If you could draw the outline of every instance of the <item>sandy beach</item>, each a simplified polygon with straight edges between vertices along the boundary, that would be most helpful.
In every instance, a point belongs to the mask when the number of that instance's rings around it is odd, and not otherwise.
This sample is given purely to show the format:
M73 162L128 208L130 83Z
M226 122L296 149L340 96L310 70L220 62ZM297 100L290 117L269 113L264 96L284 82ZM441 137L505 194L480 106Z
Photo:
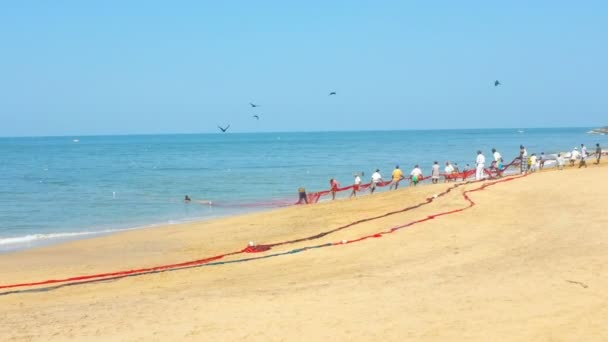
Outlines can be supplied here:
M607 166L585 168L543 172L491 186L487 190L469 193L477 205L465 211L426 221L378 238L241 263L207 266L41 290L0 294L0 340L7 341L119 340L123 341L206 340L402 340L533 341L608 341L608 252L608 216L605 212L608 201ZM357 220L405 208L447 189L451 183L413 187L358 198L276 210L203 222L144 229L24 251L0 255L0 285L132 269L193 260L244 249L250 240L263 244L311 236ZM289 251L299 248L356 239L441 212L467 207L462 192L479 187L478 183L464 185L420 208L363 223L314 240L273 247L270 251L225 257L223 261Z

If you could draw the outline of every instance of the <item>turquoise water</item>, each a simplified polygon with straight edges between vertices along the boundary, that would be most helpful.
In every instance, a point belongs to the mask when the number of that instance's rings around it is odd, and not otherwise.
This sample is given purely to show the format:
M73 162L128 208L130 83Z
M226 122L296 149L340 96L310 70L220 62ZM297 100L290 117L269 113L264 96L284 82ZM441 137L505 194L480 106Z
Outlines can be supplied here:
M168 135L7 138L0 139L0 154L3 160L0 166L0 252L129 228L210 218L257 210L293 202L297 199L297 188L304 185L309 191L327 189L329 178L336 178L344 185L351 184L353 172L365 171L365 182L376 167L387 177L397 163L407 173L417 163L429 174L433 160L475 164L476 150L483 149L489 158L491 147L496 147L508 161L517 155L520 143L526 145L530 153L568 151L584 142L591 151L596 142L608 147L608 137L586 134L589 128L564 128L559 129L526 129L522 134L515 129L358 132ZM182 200L187 193L194 199L193 203L185 204ZM201 204L197 200L212 201L213 205Z

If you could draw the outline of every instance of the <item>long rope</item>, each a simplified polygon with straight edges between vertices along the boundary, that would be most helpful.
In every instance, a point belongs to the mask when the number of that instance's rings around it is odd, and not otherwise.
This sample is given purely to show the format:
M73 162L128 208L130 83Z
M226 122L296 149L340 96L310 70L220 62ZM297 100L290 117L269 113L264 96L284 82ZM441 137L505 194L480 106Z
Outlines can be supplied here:
M246 253L254 253L267 251L276 246L296 243L309 240L315 240L335 232L355 225L411 210L433 202L436 198L444 196L453 190L461 186L477 182L479 181L456 184L435 196L431 197L416 205L381 215L356 221L329 231L304 238L264 245L254 246L249 246L242 250L201 259L179 263L129 270L72 277L67 278L5 285L1 285L0 289L9 289L57 284L67 284L97 280L106 280L117 279L125 277L194 267L250 261L288 254L293 254L313 249L363 241L370 238L377 238L383 235L392 233L398 230L442 216L460 212L470 208L476 204L468 197L469 192L479 191L496 184L520 178L525 177L525 175L501 179L491 183L486 183L477 188L463 192L464 199L470 203L466 207L438 213L425 218L394 227L387 231L383 231L352 240L300 248L286 252L271 254L263 256L226 261L218 261L224 257Z

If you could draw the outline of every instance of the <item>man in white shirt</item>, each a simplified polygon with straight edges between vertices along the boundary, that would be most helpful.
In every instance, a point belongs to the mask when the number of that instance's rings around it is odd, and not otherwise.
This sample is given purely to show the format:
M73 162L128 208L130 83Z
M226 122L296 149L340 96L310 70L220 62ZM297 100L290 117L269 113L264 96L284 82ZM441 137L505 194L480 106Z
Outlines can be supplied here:
M477 153L476 164L476 180L482 180L484 177L485 158L483 155L481 150L480 149Z
M438 161L435 161L432 167L431 179L433 184L437 184L440 176L440 166L438 163Z
M354 175L354 180L353 189L350 195L350 197L356 196L356 192L360 190L360 186L362 181L359 175L357 174Z
M520 169L522 174L523 174L527 173L528 159L527 152L526 148L522 145L520 145L520 157L519 155L520 163Z
M581 154L583 158L586 158L588 155L586 146L583 144L581 144Z
M445 182L450 182L452 178L452 174L454 173L454 168L449 161L446 161L446 166L444 170L444 176Z
M586 161L587 156L588 158L588 154L586 146L583 144L581 144L581 159L579 164L579 168L581 168L583 165L586 169L587 166Z
M574 166L576 160L579 158L580 154L577 147L576 146L572 152L571 151L570 162L570 166Z
M501 169L502 169L502 164L503 162L501 154L494 148L492 150L495 163L496 168Z
M370 190L372 194L375 190L378 183L382 181L382 177L379 169L375 169L377 170L372 174L371 181Z
M413 184L414 186L418 184L418 183L422 177L422 172L418 165L415 165L415 167L411 172L410 185Z
M500 163L502 158L500 153L494 148L492 150L494 159L495 160L497 165L498 165L499 161Z
M533 153L530 158L530 171L532 172L536 172L537 170L537 157L535 153Z

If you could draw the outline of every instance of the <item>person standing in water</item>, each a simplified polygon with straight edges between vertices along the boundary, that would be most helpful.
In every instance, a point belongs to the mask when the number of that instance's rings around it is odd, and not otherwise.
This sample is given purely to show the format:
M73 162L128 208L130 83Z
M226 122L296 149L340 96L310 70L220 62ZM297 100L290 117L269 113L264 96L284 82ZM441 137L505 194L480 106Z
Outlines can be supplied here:
M595 164L599 164L600 162L601 157L602 153L602 150L599 143L596 143L596 160Z

